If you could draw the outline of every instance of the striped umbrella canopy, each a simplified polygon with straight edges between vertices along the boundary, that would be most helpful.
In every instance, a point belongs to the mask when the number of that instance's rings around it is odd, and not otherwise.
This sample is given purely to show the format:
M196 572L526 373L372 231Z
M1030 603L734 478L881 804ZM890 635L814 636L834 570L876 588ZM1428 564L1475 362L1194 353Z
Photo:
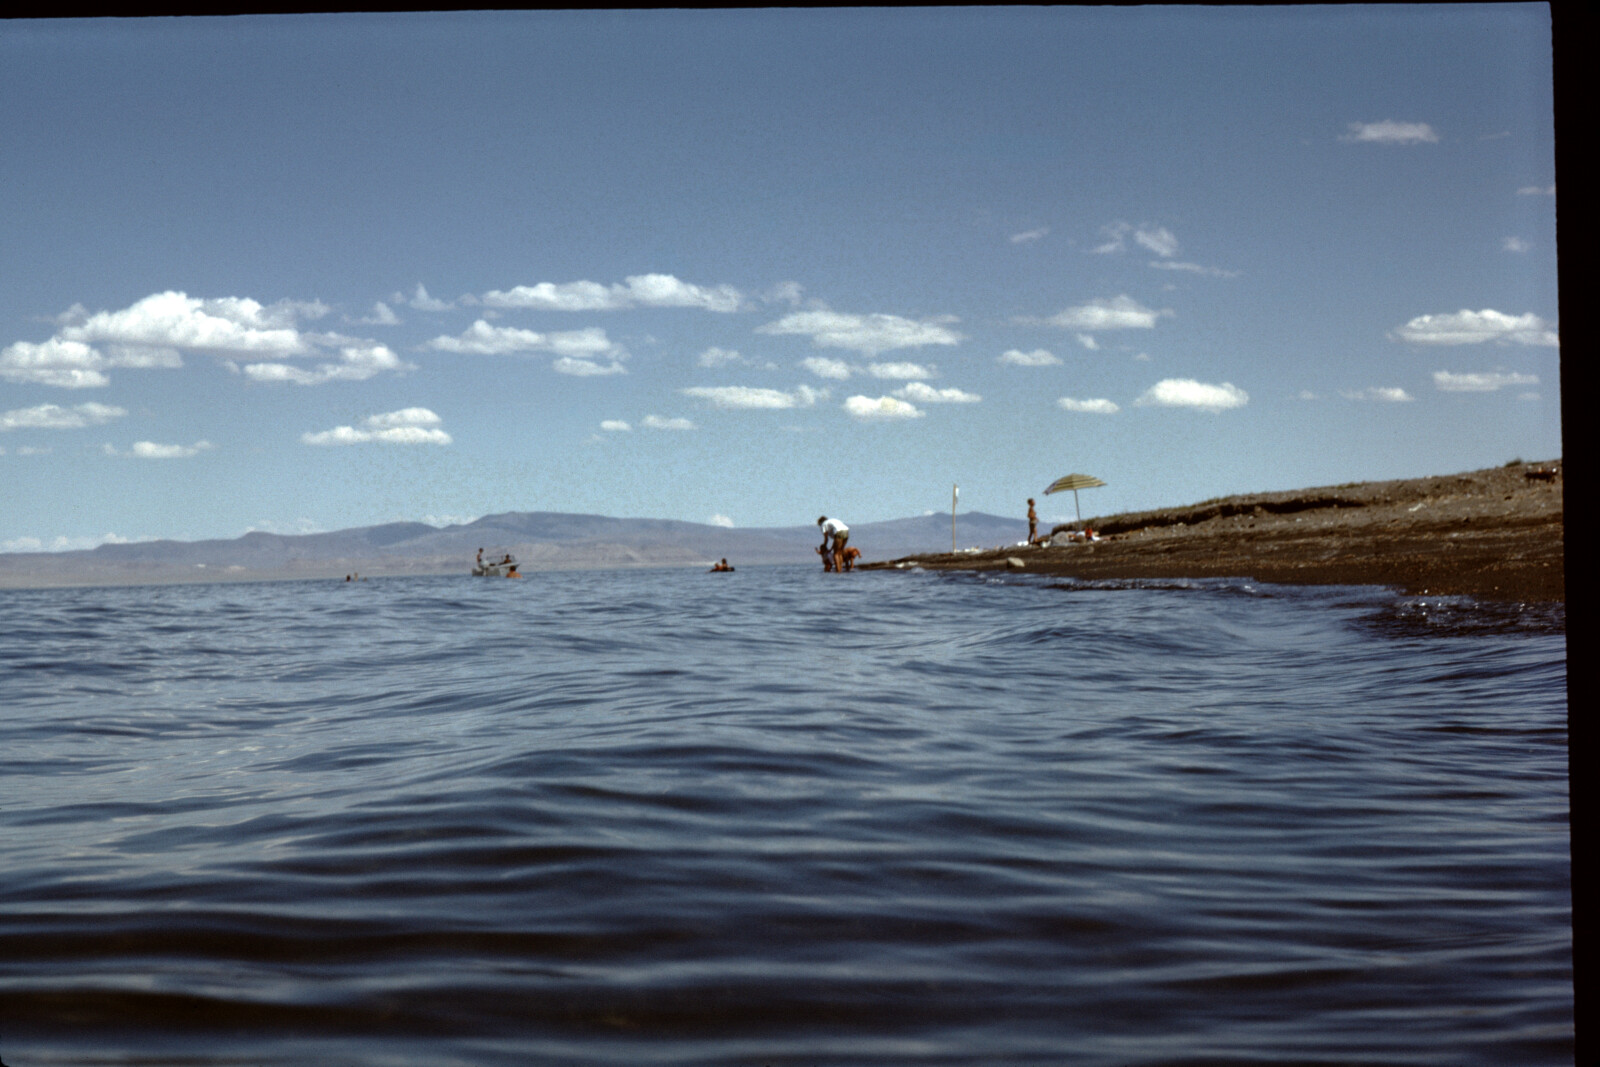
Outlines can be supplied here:
M1081 511L1078 506L1078 490L1102 486L1107 483L1093 476L1079 473L1073 473L1058 479L1044 490L1045 495L1068 490L1073 491L1077 518L1081 523Z

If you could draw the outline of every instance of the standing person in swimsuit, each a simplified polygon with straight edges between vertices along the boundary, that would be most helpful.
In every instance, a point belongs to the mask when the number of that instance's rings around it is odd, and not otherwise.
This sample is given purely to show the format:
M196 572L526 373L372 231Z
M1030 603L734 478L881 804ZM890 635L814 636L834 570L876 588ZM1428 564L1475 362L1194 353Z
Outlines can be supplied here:
M823 516L816 521L823 531L823 540L820 551L828 552L830 536L832 540L831 556L834 572L843 571L843 554L848 540L849 528L841 521Z
M1031 545L1036 543L1037 526L1038 518L1035 507L1035 502L1033 498L1029 498L1027 502L1028 506L1027 516L1029 529L1028 534L1028 543Z

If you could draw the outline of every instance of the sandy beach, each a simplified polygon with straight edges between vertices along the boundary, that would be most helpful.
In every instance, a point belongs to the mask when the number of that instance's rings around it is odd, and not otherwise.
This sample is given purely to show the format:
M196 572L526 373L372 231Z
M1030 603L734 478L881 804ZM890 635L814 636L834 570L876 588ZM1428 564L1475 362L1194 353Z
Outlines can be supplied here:
M1085 519L1102 539L1096 542L1034 547L1016 545L866 564L867 568L1008 569L1085 579L1244 577L1286 584L1380 584L1418 595L1470 595L1486 599L1565 602L1562 462L1516 463L1462 474L1225 497L1187 506ZM1058 535L1077 525L1055 527Z

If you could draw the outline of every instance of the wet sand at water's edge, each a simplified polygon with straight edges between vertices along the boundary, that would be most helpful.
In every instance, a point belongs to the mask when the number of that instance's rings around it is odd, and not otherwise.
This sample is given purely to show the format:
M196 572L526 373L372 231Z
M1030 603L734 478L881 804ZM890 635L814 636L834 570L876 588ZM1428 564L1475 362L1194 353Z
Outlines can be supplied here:
M1083 579L1153 579L1238 577L1285 584L1380 584L1414 595L1470 595L1484 599L1565 602L1562 462L1513 464L1464 474L1227 497L1188 506L1087 519L1103 540L1093 543L1046 547L1002 546L987 550L911 556L901 560L863 564L862 569L909 567L966 570L1006 569Z

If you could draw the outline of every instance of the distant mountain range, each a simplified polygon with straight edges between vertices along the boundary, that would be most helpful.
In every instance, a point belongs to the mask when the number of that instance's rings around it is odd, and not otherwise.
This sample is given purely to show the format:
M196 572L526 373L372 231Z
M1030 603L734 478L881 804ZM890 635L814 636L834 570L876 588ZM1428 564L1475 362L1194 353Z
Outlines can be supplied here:
M0 586L47 586L365 575L469 573L479 547L489 559L512 553L525 570L706 565L725 556L734 565L818 562L813 549L822 541L816 526L743 529L659 519L626 519L553 512L508 512L441 528L412 521L315 534L289 535L253 532L236 539L187 542L168 540L103 545L83 552L0 554ZM852 526L850 541L868 561L950 549L951 516L935 514ZM1025 539L1026 522L977 512L957 515L955 537L958 547L992 547Z

